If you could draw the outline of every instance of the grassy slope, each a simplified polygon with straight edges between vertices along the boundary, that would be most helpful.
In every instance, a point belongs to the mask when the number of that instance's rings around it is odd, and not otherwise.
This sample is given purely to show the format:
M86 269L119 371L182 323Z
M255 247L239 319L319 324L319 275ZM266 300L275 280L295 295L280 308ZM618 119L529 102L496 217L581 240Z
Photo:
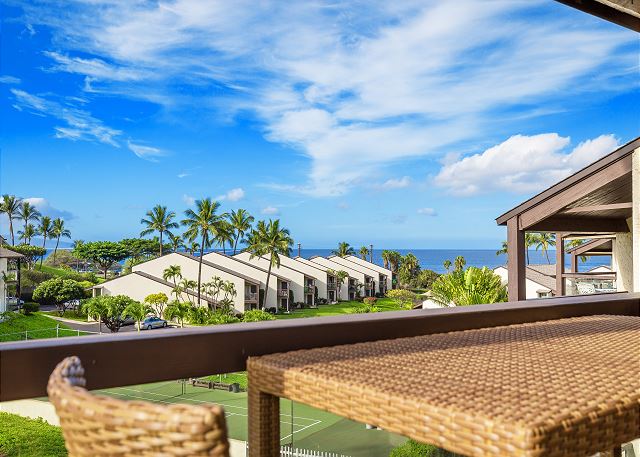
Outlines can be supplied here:
M288 319L336 315L353 313L356 308L362 305L362 303L358 301L345 301L334 304L322 305L315 309L309 309L295 310L290 314L281 314L275 316L279 319ZM380 311L398 311L399 309L394 303L393 301L387 298L379 298L375 305Z
M0 342L25 340L25 333L14 335L7 335L12 333L28 331L28 339L56 338L56 332L55 328L58 324L62 329L69 329L69 327L55 320L40 314L34 314L26 316L21 314L15 314L14 318L0 323ZM77 334L72 331L62 331L59 336L74 336ZM51 329L49 330L41 330L43 329Z
M51 425L41 420L31 419L26 418L16 415L0 412L0 455L9 457L28 456L44 456L51 457L66 456L67 452L64 446L64 442L60 428Z
M67 310L62 317L58 315L60 314L56 311L39 311L36 313L45 316L51 316L60 317L81 322L88 322L87 315L79 314L72 310Z

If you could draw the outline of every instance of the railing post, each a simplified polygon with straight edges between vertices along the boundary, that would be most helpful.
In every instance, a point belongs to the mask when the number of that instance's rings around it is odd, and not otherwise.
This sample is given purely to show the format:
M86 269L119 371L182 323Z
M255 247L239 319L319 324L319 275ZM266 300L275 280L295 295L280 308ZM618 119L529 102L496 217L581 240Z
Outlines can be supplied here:
M56 327L56 338L59 338L59 324L57 324Z
M80 336L80 331L81 330L77 329L77 336Z
M25 340L28 340L28 330L25 330Z

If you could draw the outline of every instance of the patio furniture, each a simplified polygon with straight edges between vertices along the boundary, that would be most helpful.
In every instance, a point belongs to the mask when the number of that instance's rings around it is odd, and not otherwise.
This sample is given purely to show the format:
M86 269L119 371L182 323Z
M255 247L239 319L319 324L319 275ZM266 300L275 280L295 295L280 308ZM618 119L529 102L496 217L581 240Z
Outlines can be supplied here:
M272 457L279 455L279 396L387 430L467 456L497 456L548 457L588 456L603 450L614 450L614 455L620 455L620 445L640 436L640 316L599 315L462 331L298 351L255 357L248 360L249 384L249 450L251 456Z
M85 388L84 370L78 357L68 357L58 364L49 379L47 391L59 417L67 449L70 457L129 456L203 456L229 457L229 449L224 411L218 406L209 407L174 404L165 406L142 401L126 401L90 393Z
M583 295L592 294L596 293L596 291L595 287L592 283L578 282L577 285L578 294Z

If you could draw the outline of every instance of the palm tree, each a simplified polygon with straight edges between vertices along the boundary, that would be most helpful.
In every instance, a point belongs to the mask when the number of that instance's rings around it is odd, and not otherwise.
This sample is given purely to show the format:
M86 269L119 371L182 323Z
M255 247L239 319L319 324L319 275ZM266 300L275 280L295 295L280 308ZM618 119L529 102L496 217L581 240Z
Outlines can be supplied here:
M172 280L174 284L174 290L178 289L177 288L178 280L182 278L181 269L180 265L171 265L163 271L163 276L162 276L165 281ZM178 300L178 295L176 291L176 300Z
M565 243L565 247L566 249L570 249L578 247L584 244L587 241L584 239L570 239L572 240L567 240ZM587 261L587 256L581 254L580 259L583 263Z
M466 259L462 256L457 256L454 260L454 270L459 271L463 270L466 264Z
M17 232L19 236L19 240L20 238L24 243L29 244L30 244L32 237L36 235L36 230L33 224L27 224L24 230L20 230Z
M340 257L345 257L349 255L355 255L355 250L346 242L339 242L337 250L332 251L333 254L336 255Z
M22 200L12 195L6 194L2 196L2 201L0 204L0 214L2 213L6 214L9 221L9 228L11 239L12 245L15 245L13 222L14 218L19 217L20 204Z
M474 267L470 267L465 270L458 269L440 276L434 281L431 291L431 299L435 302L442 306L464 306L478 304L502 302L507 301L507 291L506 286L502 284L501 277L486 267L480 268Z
M228 221L224 220L220 220L216 231L215 240L222 248L224 254L226 254L226 243L232 244L234 241L234 233L232 225Z
M529 248L535 244L536 237L534 233L525 233L525 246L526 264L529 265ZM508 254L508 241L502 241L501 248L496 251L496 255Z
M60 218L53 219L52 236L56 239L56 243L53 255L53 259L55 263L55 260L57 251L59 244L61 236L62 237L70 239L71 237L71 232L66 228L64 224L64 220Z
M48 216L42 216L40 220L40 224L37 229L37 233L43 237L43 242L42 247L45 248L47 238L53 238L54 235L53 230L53 224L51 218ZM42 261L43 263L44 254L40 260L40 265L42 268Z
M242 209L238 209L237 211L232 211L229 216L229 221L234 230L233 253L235 255L237 251L237 247L238 243L250 229L255 219L246 210Z
M20 205L18 213L18 217L24 221L23 231L27 232L27 226L30 221L39 221L41 214L32 204L27 201L22 201L21 205Z
M532 234L533 236L532 240L537 250L541 249L545 255L549 264L551 264L548 252L549 247L555 246L555 235L551 233L547 232L541 232L543 233Z
M392 252L388 250L384 250L381 252L381 256L383 261L383 265L385 269L389 269L390 263L390 252Z
M258 222L256 229L252 230L247 240L247 250L250 254L251 259L255 257L268 256L270 260L267 277L263 304L267 303L268 289L272 266L280 266L280 255L290 256L293 240L288 229L280 228L280 220L269 220L268 224L263 221ZM278 307L276 301L276 311Z
M508 254L508 242L506 241L502 241L500 249L496 251L496 255L499 256L499 255Z
M359 254L362 259L362 260L366 260L368 255L370 254L370 250L366 246L362 246L359 250Z
M186 248L190 255L194 256L193 255L200 250L200 244L194 241L191 241L190 243Z
M172 233L171 232L168 236L170 242L171 248L173 252L178 252L180 249L185 247L182 237L180 235L176 235Z
M448 271L446 272L448 272L451 266L451 261L448 259L446 259L443 263L444 268Z
M141 329L141 321L144 320L147 315L153 311L151 307L147 304L136 301L131 301L125 308L122 313L122 318L128 317L132 317L137 323L137 331L139 332Z
M166 308L165 313L165 317L170 320L177 319L180 324L180 328L184 326L184 320L188 314L191 309L191 304L187 303L176 301L169 304Z
M395 251L388 251L387 255L389 260L389 264L390 270L394 273L398 273L399 267L402 259L402 255L399 252Z
M208 198L196 201L196 211L190 208L185 211L186 218L181 221L182 225L187 227L185 235L189 240L193 241L199 237L200 241L199 251L200 249L197 286L197 303L200 304L201 290L201 278L204 249L210 247L217 234L220 222L226 214L220 215L216 214L221 204Z
M148 227L140 232L140 236L145 236L156 231L159 232L160 250L160 257L163 253L163 233L167 233L168 235L172 235L171 229L179 228L179 223L173 221L176 215L174 211L168 211L166 206L157 205L151 210L146 212L146 218L142 218L140 222Z

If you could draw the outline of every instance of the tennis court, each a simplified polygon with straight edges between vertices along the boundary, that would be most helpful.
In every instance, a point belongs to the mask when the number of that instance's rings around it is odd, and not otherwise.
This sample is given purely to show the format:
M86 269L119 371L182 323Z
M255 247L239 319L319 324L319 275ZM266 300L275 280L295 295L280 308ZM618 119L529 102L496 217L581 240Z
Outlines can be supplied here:
M367 430L363 425L308 406L282 399L280 420L281 444L293 444L294 446L342 453L351 456L388 456L391 449L405 441L406 439L387 432L376 430ZM230 438L247 441L248 411L246 392L235 393L192 386L191 384L174 381L168 381L141 385L106 389L95 392L127 400L144 400L167 404L177 403L192 404L217 404L225 409Z

